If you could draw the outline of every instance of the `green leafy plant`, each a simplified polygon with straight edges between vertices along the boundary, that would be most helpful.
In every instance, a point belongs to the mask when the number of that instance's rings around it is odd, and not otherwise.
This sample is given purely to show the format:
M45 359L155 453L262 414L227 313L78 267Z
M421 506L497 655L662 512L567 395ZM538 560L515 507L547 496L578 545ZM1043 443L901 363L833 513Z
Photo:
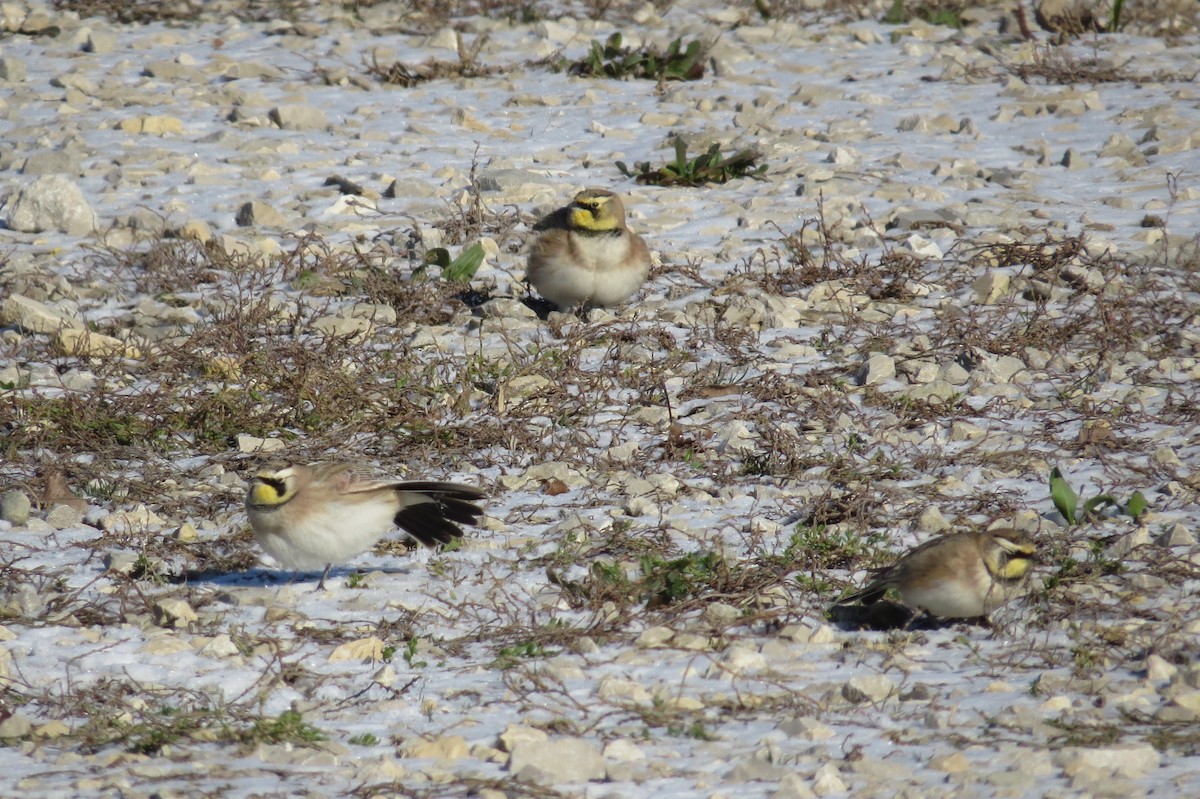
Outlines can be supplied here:
M363 733L349 738L349 744L367 747L377 745L379 741L378 737L370 733Z
M1115 507L1131 517L1135 522L1139 522L1147 507L1146 499L1140 491L1135 491L1124 506L1111 494L1100 494L1087 500L1079 507L1079 497L1058 468L1054 467L1051 471L1049 481L1050 494L1053 504L1069 525L1076 525L1098 515L1100 510L1106 507Z
M962 28L962 15L963 7L952 1L938 0L931 2L919 2L910 8L906 6L905 0L894 0L892 5L881 20L884 24L903 24L915 19L920 19L931 24L957 28Z
M1144 496L1140 491L1135 491L1131 496L1125 507L1125 511L1130 515L1135 523L1140 523L1141 518L1147 507L1147 501Z
M690 738L701 741L713 741L718 739L712 732L708 730L703 720L698 719L686 724L681 724L669 725L667 728L667 734L675 737L681 737Z
M594 561L586 579L575 581L565 580L555 572L551 574L551 580L564 589L571 598L580 603L596 607L605 602L627 605L634 602L644 602L647 609L662 608L707 595L725 593L735 590L736 575L721 554L715 551L700 551L672 558L653 552L641 554L637 557L638 573L635 577L627 574L625 565L619 562Z
M1115 33L1119 28L1124 4L1124 0L1113 0L1108 31Z
M1110 575L1122 573L1125 566L1119 558L1110 557L1106 552L1104 541L1090 541L1089 562L1101 575Z
M467 283L476 273L482 264L485 256L482 243L476 242L463 249L457 258L451 259L449 251L440 247L431 249L426 253L425 260L426 264L437 266L442 270L442 278L452 282Z
M143 580L153 584L162 585L168 583L168 577L164 572L164 565L161 561L142 552L138 554L137 558L128 573L129 577L134 580Z
M657 555L647 555L640 558L639 566L643 576L640 587L642 595L646 597L648 608L670 605L704 593L707 586L722 579L722 572L728 568L720 553L710 551L691 553L668 561Z
M681 38L676 38L669 44L665 53L659 53L655 48L647 47L637 50L624 47L621 33L613 33L603 44L593 39L587 55L579 61L572 63L568 69L569 73L586 77L637 78L656 80L697 80L703 77L706 49L699 40L684 45Z
M850 527L838 526L832 527L819 523L798 523L782 551L763 555L763 561L794 569L804 569L814 572L824 570L845 568L864 559L869 561L880 553L882 538L879 534L865 535Z
M428 666L428 662L417 657L417 652L419 640L415 635L408 640L403 657L410 668L417 669L422 669Z
M262 719L255 721L251 729L241 736L243 742L249 744L262 742L271 743L310 744L326 740L326 735L319 729L304 722L300 712L288 709L274 719Z
M185 709L167 705L157 709L157 713L147 714L146 718L122 731L128 751L144 754L156 754L166 747L188 740L200 730L213 726L221 729L224 723L219 713L210 708Z
M498 651L496 659L490 664L492 668L503 670L510 668L522 660L534 658L546 657L552 654L540 641L528 641L521 643L503 647Z
M765 164L756 164L761 155L754 150L745 149L728 156L721 155L719 144L712 144L706 152L690 160L687 156L687 147L684 141L677 137L674 142L675 160L657 169L652 168L650 162L636 162L632 171L623 161L617 161L616 166L625 176L634 178L639 183L668 186L698 186L710 183L724 183L735 178L746 177L761 179L767 168Z

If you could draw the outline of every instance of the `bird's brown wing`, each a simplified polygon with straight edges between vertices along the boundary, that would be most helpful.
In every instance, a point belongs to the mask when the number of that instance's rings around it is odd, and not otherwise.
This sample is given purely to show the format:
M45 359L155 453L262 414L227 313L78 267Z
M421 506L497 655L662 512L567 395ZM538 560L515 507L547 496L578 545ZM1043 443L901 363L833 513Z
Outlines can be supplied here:
M534 224L532 229L537 232L555 229L559 229L566 230L570 228L570 206L564 206L550 213Z
M457 524L476 525L484 511L472 501L484 498L485 494L481 489L461 484L432 481L406 481L389 486L397 491L402 505L394 519L394 523L419 542L427 546L446 543L464 534Z

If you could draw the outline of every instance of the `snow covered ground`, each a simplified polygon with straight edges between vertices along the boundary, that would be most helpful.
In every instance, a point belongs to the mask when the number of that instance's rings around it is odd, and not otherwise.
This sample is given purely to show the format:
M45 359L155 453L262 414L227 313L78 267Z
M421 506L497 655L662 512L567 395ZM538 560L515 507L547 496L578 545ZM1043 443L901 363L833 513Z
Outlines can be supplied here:
M380 83L367 66L460 60L453 30L405 14L405 4L312 7L299 20L121 24L4 4L0 94L1 219L0 424L6 434L0 488L39 500L44 474L62 471L89 507L35 510L25 522L13 494L0 530L0 793L39 796L904 796L921 797L1190 796L1200 790L1200 545L1200 396L1197 40L1091 35L1062 48L1026 41L990 7L963 29L800 11L777 19L692 1L615 11L607 21L454 19L484 76L444 77L406 88ZM241 508L246 474L264 459L252 437L282 443L269 457L367 459L402 476L462 480L488 488L487 523L451 552L368 552L333 573L326 592L259 559ZM940 531L996 525L1027 531L1042 555L1029 593L980 626L870 632L831 622L826 608L870 568ZM524 243L533 220L589 185L619 190L661 265L626 308L538 319L523 303ZM549 69L543 58L577 59L616 30L630 46L702 39L711 49L705 78L689 82L588 79ZM636 185L614 163L668 162L678 135L690 151L756 149L766 176L701 187ZM472 283L479 307L410 274L423 249L482 240L488 257ZM1054 510L1046 481L1057 465L1082 497L1146 495L1140 525L1116 508L1073 526ZM25 223L17 196L46 174L64 176L82 195L61 222ZM356 194L325 184L334 175L358 185Z

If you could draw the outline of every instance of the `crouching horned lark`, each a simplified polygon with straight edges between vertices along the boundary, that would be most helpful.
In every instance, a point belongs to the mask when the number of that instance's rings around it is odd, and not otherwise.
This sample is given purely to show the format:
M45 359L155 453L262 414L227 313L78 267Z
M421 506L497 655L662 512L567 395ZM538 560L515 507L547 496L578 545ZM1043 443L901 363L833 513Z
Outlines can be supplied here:
M1015 530L994 530L982 532L960 532L933 539L911 550L877 576L861 590L839 601L838 605L853 603L873 604L891 588L895 589L905 604L941 618L967 618L984 617L1015 597L1034 560L1035 546Z
M534 226L540 234L533 244L528 259L527 278L544 298L564 310L577 306L613 306L623 302L635 293L646 279L651 263L649 252L644 240L626 227L624 206L619 196L607 190L593 188L578 192L571 204L552 213Z
M322 590L331 566L364 552L395 527L429 548L463 536L456 523L475 524L483 511L470 501L485 497L478 488L454 483L430 481L398 481L359 465L337 464L278 465L262 470L251 479L246 499L248 517L260 547L288 569L324 569L317 590Z

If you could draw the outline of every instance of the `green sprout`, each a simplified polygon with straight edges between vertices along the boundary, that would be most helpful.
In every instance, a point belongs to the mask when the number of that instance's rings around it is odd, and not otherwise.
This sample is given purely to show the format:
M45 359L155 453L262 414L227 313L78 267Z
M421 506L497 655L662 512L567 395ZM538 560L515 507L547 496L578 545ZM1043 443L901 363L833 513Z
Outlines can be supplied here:
M1139 523L1147 507L1147 502L1141 491L1135 491L1124 506L1111 494L1100 494L1087 500L1079 508L1079 497L1058 468L1054 467L1051 471L1049 481L1050 494L1053 504L1069 525L1079 524L1095 516L1105 507L1115 507L1131 517L1135 523Z
M721 155L719 144L712 144L706 152L692 159L687 158L687 144L679 137L674 139L675 160L653 170L649 162L636 162L632 171L623 161L617 161L616 166L625 176L635 178L636 182L667 186L699 186L711 183L725 183L734 178L747 177L760 179L766 170L766 165L755 164L761 156L756 151L745 149L728 156Z
M437 266L442 270L442 277L450 282L468 283L482 265L485 255L482 243L477 242L465 248L457 258L451 259L449 251L442 247L430 249L426 254L425 259L426 264Z
M681 38L676 38L669 44L666 53L660 53L649 47L636 50L622 46L622 35L614 32L603 44L593 39L588 53L584 58L570 66L568 71L572 74L588 77L605 77L623 79L631 77L654 80L697 80L704 76L704 59L707 49L697 40L684 45Z

